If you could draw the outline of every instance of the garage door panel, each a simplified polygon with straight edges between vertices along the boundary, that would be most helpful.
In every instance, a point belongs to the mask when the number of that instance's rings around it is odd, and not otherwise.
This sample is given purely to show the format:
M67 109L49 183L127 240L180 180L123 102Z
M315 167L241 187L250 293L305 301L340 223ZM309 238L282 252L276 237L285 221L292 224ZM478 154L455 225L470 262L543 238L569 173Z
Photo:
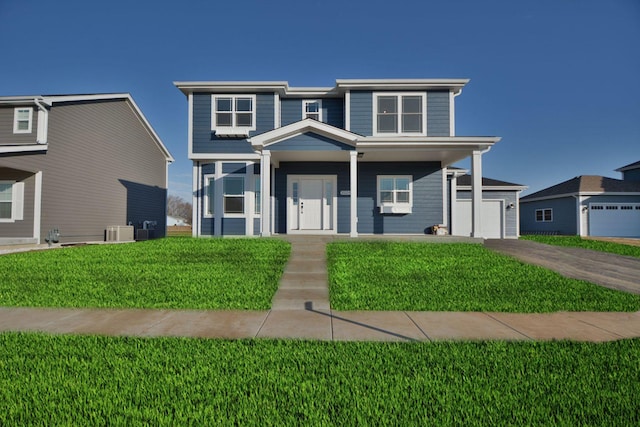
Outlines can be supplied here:
M503 205L503 200L483 200L482 204L481 225L481 235L486 238L504 238L504 216L502 207ZM460 236L470 236L472 231L472 212L470 200L458 200L456 203L455 220L453 234Z
M594 236L617 237L640 237L640 204L604 203L593 203L589 205L589 235Z

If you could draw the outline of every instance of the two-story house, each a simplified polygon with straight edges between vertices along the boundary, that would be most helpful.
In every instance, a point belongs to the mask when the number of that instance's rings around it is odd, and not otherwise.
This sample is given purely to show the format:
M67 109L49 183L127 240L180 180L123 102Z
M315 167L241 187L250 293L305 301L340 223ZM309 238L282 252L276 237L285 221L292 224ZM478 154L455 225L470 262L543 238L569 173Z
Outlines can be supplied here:
M92 94L86 95L36 96L0 96L0 245L44 243L48 239L63 243L111 240L130 240L134 238L134 229L142 229L147 237L165 235L168 167L173 158L129 94ZM117 231L109 235L108 229ZM127 232L119 233L120 227Z
M174 82L188 98L188 154L193 163L193 235L199 236L298 234L425 234L440 226L456 234L455 215L456 174L448 172L448 166L465 158L471 158L471 177L465 189L469 195L469 225L457 226L461 234L483 237L482 155L499 141L500 137L455 136L455 101L468 79L337 80L334 87L289 87L288 82ZM509 208L503 199L499 213L502 217ZM517 233L517 220L512 220L513 233Z

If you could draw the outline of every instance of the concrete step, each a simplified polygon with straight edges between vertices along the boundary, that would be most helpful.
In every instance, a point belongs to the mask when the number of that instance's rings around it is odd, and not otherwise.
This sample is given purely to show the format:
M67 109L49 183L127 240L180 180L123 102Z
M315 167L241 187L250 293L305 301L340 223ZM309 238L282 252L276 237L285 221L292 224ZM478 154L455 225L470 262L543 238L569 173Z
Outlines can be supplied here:
M329 309L329 300L328 289L292 289L280 288L274 297L272 304L272 310L293 309L305 309L305 303L307 306L311 303L314 308L321 309Z

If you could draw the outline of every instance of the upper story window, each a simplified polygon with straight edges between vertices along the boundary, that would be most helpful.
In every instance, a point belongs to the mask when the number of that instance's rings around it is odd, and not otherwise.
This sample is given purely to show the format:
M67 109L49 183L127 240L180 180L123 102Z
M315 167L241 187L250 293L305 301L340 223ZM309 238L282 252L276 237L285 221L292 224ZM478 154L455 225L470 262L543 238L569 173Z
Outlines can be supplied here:
M229 134L248 135L248 132L256 129L256 95L213 95L212 100L212 130L215 130L217 134L222 135Z
M322 108L320 100L303 100L303 106L302 117L303 119L310 118L318 121L322 121Z
M31 133L32 127L33 108L29 107L19 107L14 109L14 124L13 133Z
M379 93L374 95L374 136L422 136L426 135L426 94L422 93Z

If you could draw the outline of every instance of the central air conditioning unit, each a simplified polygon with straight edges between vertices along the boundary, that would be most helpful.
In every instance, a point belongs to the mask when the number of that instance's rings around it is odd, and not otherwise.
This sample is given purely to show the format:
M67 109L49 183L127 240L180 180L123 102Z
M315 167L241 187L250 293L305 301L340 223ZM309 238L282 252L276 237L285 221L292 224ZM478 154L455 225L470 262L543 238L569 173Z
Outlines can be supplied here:
M133 226L109 226L106 230L106 242L118 242L133 241L134 231Z

